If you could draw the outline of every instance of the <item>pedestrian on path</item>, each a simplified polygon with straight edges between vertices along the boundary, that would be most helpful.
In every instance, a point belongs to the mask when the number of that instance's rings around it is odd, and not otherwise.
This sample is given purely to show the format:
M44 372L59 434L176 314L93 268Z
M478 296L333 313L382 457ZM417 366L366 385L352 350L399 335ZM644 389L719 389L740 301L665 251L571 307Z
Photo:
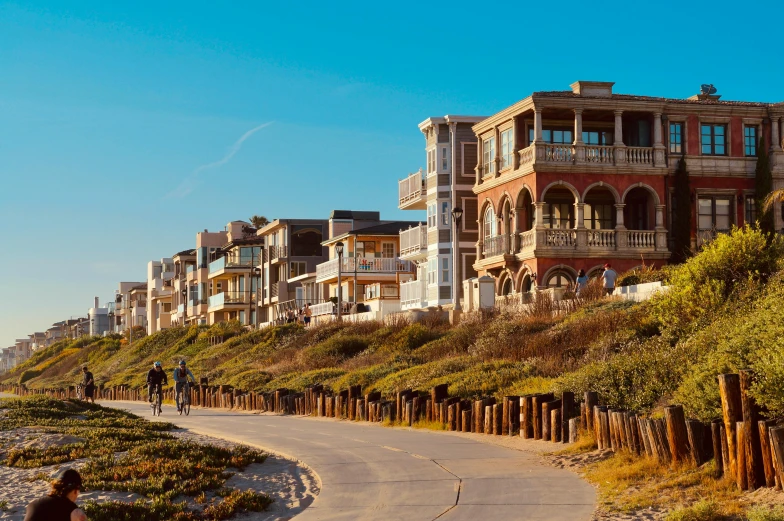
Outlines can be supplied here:
M606 295L612 295L614 291L617 278L617 272L614 271L609 263L604 264L604 271L602 277L603 287Z
M580 296L581 292L587 285L589 280L585 273L585 270L581 269L578 274L576 281L575 288L575 292L576 296Z
M83 366L83 385L85 400L94 403L95 384L93 374L89 371L87 366Z

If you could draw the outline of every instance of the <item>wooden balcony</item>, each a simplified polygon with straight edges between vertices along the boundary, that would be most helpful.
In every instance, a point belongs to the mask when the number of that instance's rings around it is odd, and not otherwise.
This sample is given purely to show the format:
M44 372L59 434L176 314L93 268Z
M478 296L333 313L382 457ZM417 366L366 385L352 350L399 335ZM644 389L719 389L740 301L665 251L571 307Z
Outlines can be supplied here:
M415 260L424 259L427 255L427 225L421 224L418 226L408 228L410 229L400 231L400 257L407 260Z
M421 168L419 171L411 174L404 179L399 180L399 209L419 209L424 210L426 207L426 196L425 177Z

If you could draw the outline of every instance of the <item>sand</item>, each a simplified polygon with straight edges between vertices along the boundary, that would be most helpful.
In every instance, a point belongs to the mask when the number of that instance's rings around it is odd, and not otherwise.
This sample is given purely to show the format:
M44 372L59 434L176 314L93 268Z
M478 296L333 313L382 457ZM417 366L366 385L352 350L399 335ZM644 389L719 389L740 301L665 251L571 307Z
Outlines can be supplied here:
M275 501L266 512L241 514L234 518L241 521L284 521L290 519L312 503L320 491L319 479L311 469L295 461L271 454L263 464L252 464L241 473L236 469L227 469L236 474L227 481L227 486L243 490L251 490L268 494ZM50 486L44 478L59 469L62 465L56 465L31 469L20 469L0 465L0 506L0 520L23 521L27 503L46 494ZM32 447L43 448L78 442L82 439L55 433L48 433L30 427L0 432L0 460L6 452L15 448ZM77 504L93 499L98 502L115 501L132 502L142 497L133 493L94 490L80 494ZM232 448L237 444L205 436L180 431L173 433L178 437L204 444L209 443ZM87 460L77 460L62 466L77 468L85 464ZM178 498L196 506L191 498Z

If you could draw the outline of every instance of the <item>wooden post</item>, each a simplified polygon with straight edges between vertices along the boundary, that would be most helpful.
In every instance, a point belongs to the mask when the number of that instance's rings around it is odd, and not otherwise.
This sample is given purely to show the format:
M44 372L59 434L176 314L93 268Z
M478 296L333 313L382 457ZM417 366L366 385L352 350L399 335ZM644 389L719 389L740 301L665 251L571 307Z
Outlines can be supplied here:
M533 423L534 439L538 440L542 438L543 416L542 418L542 405L546 402L553 400L553 395L549 393L547 394L540 394L534 395L532 399L533 409Z
M579 426L581 422L581 418L574 417L569 420L569 432L568 430L569 437L568 442L573 443L577 442L578 436Z
M765 480L766 487L775 487L775 470L773 463L770 440L769 433L769 429L777 424L774 420L760 420L758 423L758 433L761 445L761 452L764 470Z
M650 435L648 431L647 425L647 419L639 417L637 417L638 428L639 430L641 442L645 455L649 457L654 457L654 453L650 441Z
M472 412L470 409L462 410L462 432L471 432L471 416Z
M755 400L750 396L749 391L754 379L754 373L750 370L739 370L740 389L745 440L747 482L750 490L754 490L764 485L765 481L765 475L759 433L758 422L760 418L759 408Z
M520 398L520 434L522 438L527 439L533 438L533 420L532 416L533 406L533 395L526 395Z
M686 427L684 412L682 406L669 406L664 409L667 428L667 438L673 463L683 462L688 461L689 457L688 438Z
M561 442L562 432L562 424L561 420L562 408L556 408L551 411L551 442Z
M490 405L485 406L484 425L484 434L488 435L492 434L493 420L493 407L494 406Z
M737 464L735 477L739 490L744 491L749 489L748 475L747 470L747 454L745 449L746 445L746 440L745 423L741 421L736 422L737 450L738 448L736 459Z
M510 399L508 396L504 396L502 400L502 414L501 429L499 434L504 435L508 434L509 421L510 409Z
M555 426L551 424L552 418L552 411L557 408L560 409L561 405L561 400L552 400L542 404L541 412L542 426L541 439L544 441L551 441L553 438L553 433Z
M711 431L714 459L716 463L717 475L721 477L724 473L724 463L722 451L722 433L721 435L722 420L713 420L711 423Z
M704 453L704 427L702 423L697 420L690 419L686 421L686 426L688 437L688 443L691 454L691 458L697 467L701 465L707 460Z
M584 393L584 401L586 409L586 423L585 427L589 430L594 430L594 420L593 411L594 407L598 405L598 393L593 391L589 391Z
M439 384L431 389L430 398L433 405L433 412L436 408L436 404L438 404L447 398L448 394L448 384ZM431 415L427 419L430 421L436 421L436 418Z
M569 391L563 391L561 398L560 429L559 427L561 437L564 443L567 443L570 437L569 432L570 426L569 421L574 415L575 403L574 393Z
M735 374L724 374L718 376L719 389L720 393L725 431L727 442L729 459L725 461L725 467L729 467L729 474L733 476L737 476L737 439L736 430L737 422L742 420L742 407L740 391L740 384L739 375Z

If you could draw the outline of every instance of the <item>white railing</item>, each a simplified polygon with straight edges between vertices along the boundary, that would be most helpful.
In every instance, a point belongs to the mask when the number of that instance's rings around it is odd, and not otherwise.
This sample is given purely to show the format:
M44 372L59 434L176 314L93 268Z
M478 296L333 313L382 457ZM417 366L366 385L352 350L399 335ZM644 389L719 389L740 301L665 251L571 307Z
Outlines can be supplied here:
M641 230L628 230L628 235L627 244L629 248L648 248L652 249L655 248L655 231Z
M486 238L484 242L484 255L486 258L509 253L509 244L507 235L499 235L488 238Z
M612 164L614 161L613 146L585 145L585 161L591 163Z
M573 157L572 150L572 145L561 145L545 144L545 160L553 162L571 162Z
M399 207L413 200L419 199L421 197L426 193L424 185L423 173L421 169L419 171L411 174L406 178L402 180L399 180Z
M654 150L652 147L626 147L626 162L632 164L653 164Z
M311 306L312 316L329 315L334 313L335 306L332 302L328 301L327 302L316 304Z
M382 299L399 299L400 295L399 292L399 286L396 284L389 284L375 283L365 286L365 300Z
M534 161L534 147L531 145L519 151L520 163L520 167L530 164Z
M604 248L615 248L616 242L616 235L615 230L588 230L587 243L589 247Z
M402 307L422 307L423 303L423 280L413 280L406 282L400 284L400 299Z
M574 247L576 242L576 232L573 230L565 229L547 229L545 232L545 242L548 247Z
M528 251L535 249L536 241L536 233L535 228L527 231L520 233L520 248L521 252Z
M341 267L342 273L347 275L356 271L360 273L394 273L411 271L411 262L397 258L370 258L360 257L356 259L352 257L343 257ZM317 281L337 276L338 272L338 259L333 259L324 263L317 265Z
M422 224L415 227L409 227L409 229L400 231L400 255L403 256L417 254L427 249L427 227Z

